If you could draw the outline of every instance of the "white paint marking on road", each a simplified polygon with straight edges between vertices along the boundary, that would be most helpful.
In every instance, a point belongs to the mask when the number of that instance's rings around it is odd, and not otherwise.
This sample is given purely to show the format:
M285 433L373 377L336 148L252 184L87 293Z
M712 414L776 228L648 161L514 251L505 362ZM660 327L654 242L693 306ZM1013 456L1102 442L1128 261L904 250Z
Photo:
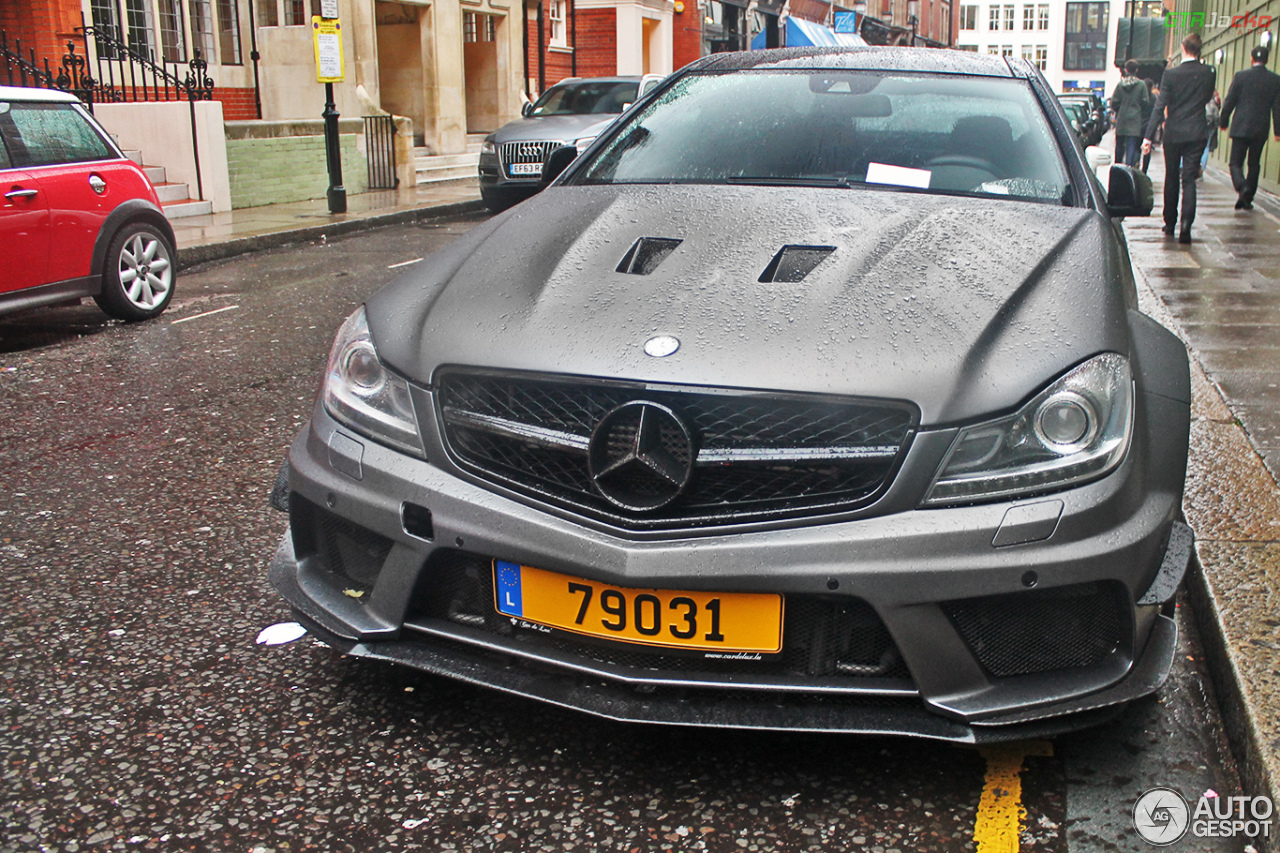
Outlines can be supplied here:
M424 259L420 257L415 259L394 264L388 266L387 269L394 269L400 267L411 265L419 262Z
M201 318L210 316L238 308L238 305L233 305L211 311L171 321L170 325L174 325Z

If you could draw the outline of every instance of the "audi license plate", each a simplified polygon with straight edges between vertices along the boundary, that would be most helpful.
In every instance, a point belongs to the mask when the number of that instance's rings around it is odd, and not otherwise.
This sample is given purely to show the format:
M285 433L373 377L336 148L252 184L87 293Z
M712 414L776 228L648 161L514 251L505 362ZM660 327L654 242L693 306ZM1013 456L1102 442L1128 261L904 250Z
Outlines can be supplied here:
M543 163L518 163L509 165L509 171L511 175L515 175L536 176L540 175L543 167Z
M719 593L622 588L504 561L494 561L496 610L502 614L536 624L587 635L648 645L709 651L775 653L781 650L783 597L777 594Z

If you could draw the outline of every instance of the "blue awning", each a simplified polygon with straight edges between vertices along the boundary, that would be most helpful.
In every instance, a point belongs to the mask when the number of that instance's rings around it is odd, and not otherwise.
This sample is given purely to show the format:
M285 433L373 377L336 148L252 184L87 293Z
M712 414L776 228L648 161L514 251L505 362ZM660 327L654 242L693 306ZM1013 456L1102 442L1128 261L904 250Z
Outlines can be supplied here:
M866 42L858 34L838 33L823 25L795 17L788 17L786 21L784 45L788 47L805 46L866 46ZM752 39L751 50L765 49L765 33L761 32Z

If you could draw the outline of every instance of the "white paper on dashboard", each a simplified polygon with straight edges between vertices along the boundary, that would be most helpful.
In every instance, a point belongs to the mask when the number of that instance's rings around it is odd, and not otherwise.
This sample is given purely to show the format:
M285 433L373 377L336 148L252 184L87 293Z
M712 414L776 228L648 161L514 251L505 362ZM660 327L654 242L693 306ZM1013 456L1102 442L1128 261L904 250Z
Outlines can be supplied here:
M872 162L868 166L865 182L871 184L885 184L928 189L931 177L931 170L910 168Z

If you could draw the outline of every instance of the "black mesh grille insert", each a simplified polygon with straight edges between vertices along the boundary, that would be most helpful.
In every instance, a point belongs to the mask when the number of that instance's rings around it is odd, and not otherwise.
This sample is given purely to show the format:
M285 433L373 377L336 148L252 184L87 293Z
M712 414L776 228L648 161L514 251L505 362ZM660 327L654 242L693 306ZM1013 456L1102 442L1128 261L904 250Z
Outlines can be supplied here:
M350 522L294 494L291 499L292 524L296 530L305 530L307 535L300 537L299 559L314 555L321 569L338 578L346 587L366 592L371 591L392 547L391 540Z
M954 601L944 605L945 611L982 665L993 675L1003 677L1095 666L1122 645L1130 629L1126 593L1121 585L1109 583L1086 583L1058 588Z
M453 370L441 375L437 396L445 443L457 463L472 473L530 495L624 527L639 529L673 528L849 509L870 503L886 487L917 424L913 407L892 402L704 390L558 377L484 374ZM588 444L599 422L617 407L641 400L669 408L687 424L695 443L692 479L679 497L662 507L645 511L624 510L605 498L592 480L588 465ZM676 458L689 458L676 446L666 448ZM681 437L661 435L663 446Z
M905 680L910 677L883 623L869 605L858 599L796 595L786 597L783 633L783 652L756 660L705 660L699 652L651 648L627 643L603 641L559 631L548 633L517 629L494 608L492 562L489 558L451 549L441 549L432 553L415 594L412 615L444 619L506 637L533 649L542 648L576 656L608 666L681 673L739 673L798 676L817 679L866 678Z

